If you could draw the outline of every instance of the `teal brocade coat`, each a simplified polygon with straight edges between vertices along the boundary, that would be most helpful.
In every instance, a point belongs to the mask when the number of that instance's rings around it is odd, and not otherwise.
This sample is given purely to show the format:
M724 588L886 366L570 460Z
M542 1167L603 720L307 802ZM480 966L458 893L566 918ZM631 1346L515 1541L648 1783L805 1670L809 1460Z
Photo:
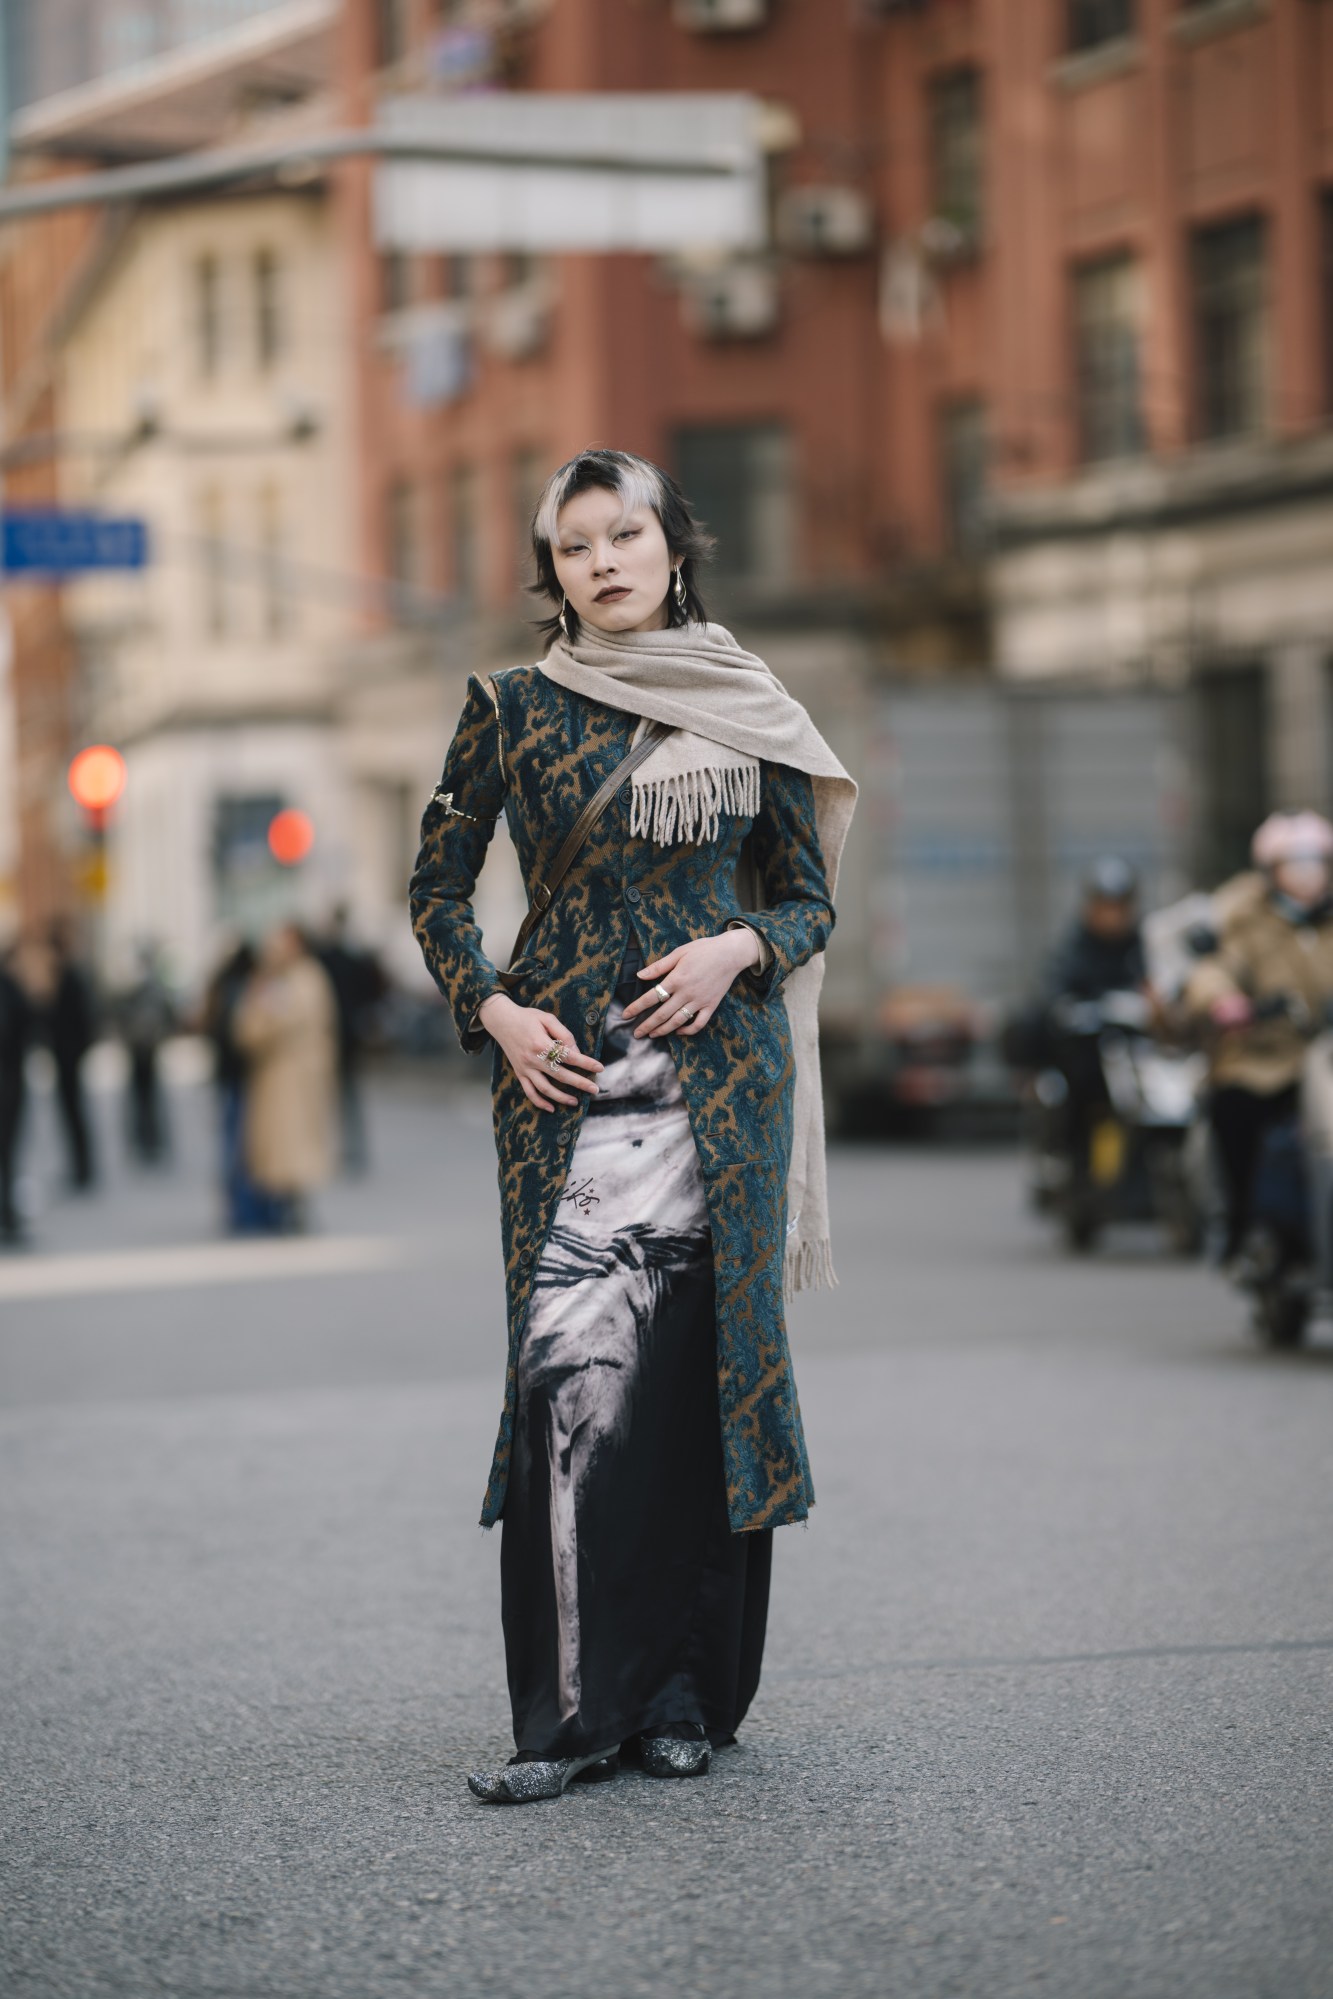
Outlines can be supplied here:
M595 1053L632 929L650 961L685 941L717 933L742 912L735 887L741 841L749 832L763 913L747 916L772 947L766 972L741 976L698 1037L669 1037L703 1174L714 1252L719 1402L730 1520L735 1532L803 1520L814 1498L785 1326L783 1288L787 1172L792 1138L793 1054L781 987L784 976L823 947L834 924L807 775L765 763L756 820L723 819L716 840L663 847L629 833L628 784L606 809L533 937L514 998L555 1013L586 1052ZM470 900L497 818L504 811L529 896L591 794L628 750L637 718L562 689L535 667L518 667L471 682L437 795L427 807L410 895L414 932L467 1050L489 1045L474 1015L501 983L483 948ZM485 1526L502 1516L515 1414L517 1356L535 1272L558 1207L585 1102L541 1114L529 1103L498 1047L494 1049L493 1089L508 1310L508 1358L504 1408L482 1515Z

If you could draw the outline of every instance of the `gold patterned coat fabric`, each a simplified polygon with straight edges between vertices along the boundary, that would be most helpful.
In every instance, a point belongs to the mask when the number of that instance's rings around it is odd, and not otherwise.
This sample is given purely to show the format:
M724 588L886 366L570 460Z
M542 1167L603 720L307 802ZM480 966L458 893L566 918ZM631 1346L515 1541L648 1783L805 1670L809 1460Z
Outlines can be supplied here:
M741 914L766 938L773 956L762 974L742 975L699 1036L669 1038L704 1178L716 1280L718 1389L730 1522L736 1532L803 1520L814 1498L784 1319L783 1266L794 1069L781 981L827 942L833 923L808 776L765 762L756 819L723 819L716 839L662 847L629 833L629 786L624 784L593 830L519 963L516 1000L554 1012L585 1051L595 1055L631 930L650 961L689 939L715 934ZM438 790L426 810L410 896L414 933L469 1052L493 1045L474 1019L479 1005L503 987L483 948L471 897L497 818L504 813L530 897L585 803L629 749L637 718L559 688L535 667L518 667L471 682ZM482 1514L485 1526L502 1517L515 1413L517 1359L534 1276L559 1204L584 1105L541 1113L529 1103L498 1047L493 1050L493 1096L507 1293L508 1355L504 1407ZM736 865L746 833L761 891L761 913L743 912L736 891Z

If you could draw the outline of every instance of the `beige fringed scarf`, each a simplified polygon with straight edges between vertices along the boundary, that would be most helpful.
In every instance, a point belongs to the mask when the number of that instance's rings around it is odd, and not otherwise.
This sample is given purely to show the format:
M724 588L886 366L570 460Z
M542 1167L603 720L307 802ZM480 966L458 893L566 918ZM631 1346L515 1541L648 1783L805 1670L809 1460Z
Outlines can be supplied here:
M805 712L758 657L744 650L724 627L709 623L648 633L610 634L582 631L574 647L558 640L540 665L551 680L585 697L642 718L671 724L675 730L632 776L631 830L662 845L716 837L722 816L754 817L759 805L761 759L807 772L813 782L818 837L832 896L857 788ZM783 1279L787 1294L835 1281L831 1255L817 1017L824 967L822 952L788 976L783 989L795 1056L794 1140L788 1183L788 1235Z

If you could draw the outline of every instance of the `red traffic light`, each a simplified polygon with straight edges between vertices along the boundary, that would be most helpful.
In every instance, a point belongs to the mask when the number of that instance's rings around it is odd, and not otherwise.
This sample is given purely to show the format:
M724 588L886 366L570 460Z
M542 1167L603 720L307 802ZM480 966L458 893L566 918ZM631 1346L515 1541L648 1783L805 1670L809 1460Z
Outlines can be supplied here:
M281 866L295 866L307 857L314 843L314 829L312 821L306 813L294 808L285 808L277 813L269 823L267 837L270 852Z
M72 759L67 776L69 789L76 802L86 811L96 814L105 813L120 797L126 783L126 765L120 753L111 745L95 744L84 749Z

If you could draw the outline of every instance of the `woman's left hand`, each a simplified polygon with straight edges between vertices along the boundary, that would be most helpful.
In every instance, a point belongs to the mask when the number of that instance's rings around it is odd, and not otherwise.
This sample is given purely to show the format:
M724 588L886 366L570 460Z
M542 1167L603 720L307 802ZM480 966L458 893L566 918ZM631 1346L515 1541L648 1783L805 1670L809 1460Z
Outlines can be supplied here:
M638 1020L634 1038L655 1037L673 1033L691 1037L703 1029L740 972L757 964L761 955L758 934L750 927L741 927L684 944L642 968L637 977L651 987L664 986L671 997L664 1000L656 990L650 990L625 1008L625 1018Z

